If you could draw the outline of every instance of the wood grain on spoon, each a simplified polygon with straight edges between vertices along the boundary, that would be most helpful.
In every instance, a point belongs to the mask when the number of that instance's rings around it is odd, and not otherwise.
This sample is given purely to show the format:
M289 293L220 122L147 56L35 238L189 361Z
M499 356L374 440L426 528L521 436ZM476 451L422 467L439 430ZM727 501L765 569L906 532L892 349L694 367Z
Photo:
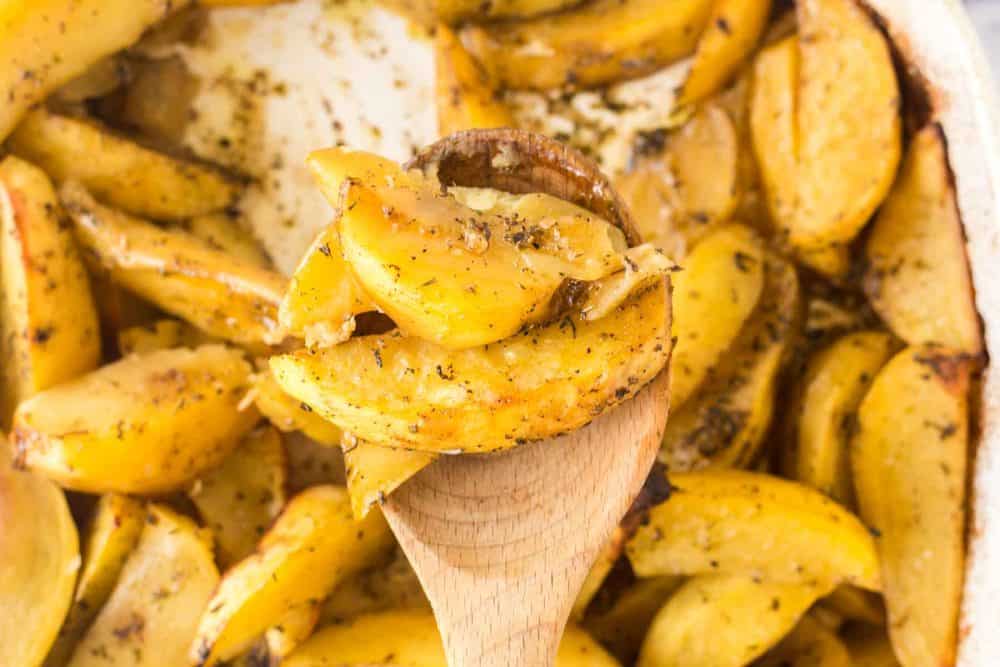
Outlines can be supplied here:
M529 444L500 455L443 457L397 491L386 501L385 514L432 602L451 667L547 667L552 664L575 597L597 555L642 488L658 451L668 412L668 373L666 369L632 400L595 419L589 426L555 439ZM581 154L542 136L513 129L465 131L436 143L415 158L409 166L436 172L444 185L491 187L515 193L545 192L581 205L622 228L631 245L639 241L627 210L599 169Z

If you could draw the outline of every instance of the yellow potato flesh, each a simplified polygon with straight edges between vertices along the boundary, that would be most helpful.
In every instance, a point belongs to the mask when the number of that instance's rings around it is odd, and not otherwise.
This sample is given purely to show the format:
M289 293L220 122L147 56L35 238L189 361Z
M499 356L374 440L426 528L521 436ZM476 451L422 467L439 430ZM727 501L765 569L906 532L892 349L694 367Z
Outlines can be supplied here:
M625 548L633 568L639 576L693 575L717 572L787 583L850 583L877 591L882 585L875 542L867 527L846 509L811 488L772 476L756 473L722 470L671 474L670 481L676 492L669 499L651 510L649 524L641 526Z
M783 641L757 663L761 667L852 667L853 663L845 645L835 633L825 627L810 615L806 615Z
M40 109L29 113L10 137L9 142L14 153L37 164L59 182L70 180L79 181L100 200L139 217L154 219L175 220L221 211L234 202L239 192L236 183L216 170L204 165L182 161L154 151L114 134L90 121L59 115Z
M596 0L576 10L514 23L466 28L462 34L464 43L493 77L509 88L551 89L565 85L591 87L644 75L692 53L709 18L714 3L708 0Z
M333 625L323 629L302 645L282 663L283 667L318 667L335 664L344 667L366 667L373 664L393 664L411 667L447 667L444 650L435 620L429 610L411 610L407 611L392 611L362 616L340 625ZM617 667L618 663L584 632L573 626L569 626L562 640L555 662L555 667Z
M652 621L667 600L683 583L683 579L678 577L655 577L638 580L621 594L607 609L589 610L582 624L585 629L624 664L634 664L643 640Z
M43 171L15 157L7 157L0 165L0 259L3 267L0 300L0 348L4 361L0 377L0 423L9 427L11 414L21 401L41 391L94 369L100 361L101 343L97 312L86 270L51 183Z
M955 658L959 608L962 592L965 548L966 474L968 450L968 393L972 364L958 352L936 347L909 347L894 357L876 378L858 411L859 430L852 442L852 467L861 517L878 532L877 543L882 564L890 637L902 665L952 665Z
M786 445L784 464L785 474L828 495L843 505L851 505L854 497L849 451L850 421L876 374L892 353L892 339L887 333L866 331L846 335L812 357L807 367L797 399L797 425L795 441Z
M0 5L0 86L5 102L0 113L0 140L6 139L23 114L57 88L83 73L92 65L107 56L133 44L145 30L171 12L188 4L187 0L168 2L161 0L12 0Z
M76 587L72 605L57 639L45 660L45 667L61 667L67 663L78 642L110 596L128 558L138 543L146 518L146 512L142 503L129 497L116 494L104 494L99 500L83 539L82 567Z
M219 581L219 573L213 561L210 538L189 519L161 506L154 505L148 509L148 517L137 547L127 560L112 594L74 652L67 667L94 667L112 665L127 665L137 667L174 667L185 664L187 648L195 632L198 616Z
M880 595L869 592L850 585L840 585L823 601L823 605L848 620L857 621L874 626L884 626L886 622L885 608Z
M898 336L910 344L937 343L972 354L980 353L983 346L981 327L976 311L962 227L941 129L934 124L920 131L912 140L898 180L876 219L865 249L869 265L865 286L873 307Z
M671 367L671 406L675 410L682 406L700 385L725 351L731 346L760 300L764 282L764 247L759 237L748 227L733 225L716 231L700 243L686 260L683 269L672 278L674 289L672 299L674 315L672 333L676 338Z
M551 325L529 330L486 347L455 351L397 333L356 338L328 350L312 353L305 351L270 358L271 367L283 389L343 429L375 444L424 450L484 452L511 448L526 440L542 439L581 427L603 411L631 397L660 371L670 355L669 315L665 290L658 286L632 297L609 316L591 322L572 316Z
M439 455L429 452L382 447L363 441L357 441L352 446L345 445L344 456L348 490L351 496L352 509L356 518L363 518L374 505L380 503L407 480L434 461Z
M708 575L690 579L669 600L654 619L641 649L637 667L744 667L781 640L824 590L818 586L775 583L742 576Z
M256 239L232 217L226 214L209 214L192 218L183 224L183 228L194 236L216 249L225 252L239 260L266 269L273 268L271 260Z
M251 554L273 520L285 504L285 489L287 478L285 451L279 434L273 427L265 426L248 433L237 448L218 466L200 475L188 493L204 523L215 534L220 565L225 568Z
M275 621L329 594L337 583L360 572L382 553L387 552L393 543L392 536L380 512L372 512L364 521L355 522L352 516L349 497L344 489L331 486L317 486L304 491L291 500L259 544L256 552L228 571L198 620L198 633L190 648L189 660L200 667L236 657L251 646Z
M238 407L248 388L250 368L238 351L215 345L189 350L181 348L132 357L103 367L85 376L37 394L20 405L14 416L12 438L25 465L69 488L90 493L110 492L146 494L176 490L205 470L221 462L259 417L254 409L240 411Z
M310 407L295 399L285 392L277 382L269 368L254 375L252 381L254 402L261 414L269 420L275 427L284 432L300 431L317 442L332 447L339 447L343 438L341 430L333 424L314 413Z
M360 616L384 611L413 609L430 610L430 604L416 575L402 551L397 549L392 555L388 563L381 564L341 583L322 605L320 623L322 627L333 624L340 624Z
M437 105L438 131L442 137L458 131L479 128L516 127L515 122L510 112L500 99L494 84L466 50L453 31L441 24L435 28L434 52L435 58L435 100Z
M118 334L118 340L119 350L124 357L133 354L145 354L156 351L180 347L192 348L213 342L212 338L203 332L184 322L170 319L159 319L144 325L136 326L121 330Z
M282 335L278 330L277 311L287 285L287 280L278 274L241 261L208 245L183 231L162 229L99 204L78 184L67 184L61 191L62 200L75 223L77 240L109 272L111 279L170 313L188 321L208 333L223 339L246 344L280 342Z
M3 613L0 617L0 664L33 667L41 664L56 638L62 622L71 604L80 558L78 535L63 492L55 485L39 476L11 468L11 453L6 442L0 442L0 590L0 598L3 602Z

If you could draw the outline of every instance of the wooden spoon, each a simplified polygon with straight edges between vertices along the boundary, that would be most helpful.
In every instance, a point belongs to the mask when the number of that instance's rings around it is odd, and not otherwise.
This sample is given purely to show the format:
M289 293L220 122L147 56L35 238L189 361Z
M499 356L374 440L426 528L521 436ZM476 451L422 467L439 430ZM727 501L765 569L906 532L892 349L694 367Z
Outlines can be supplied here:
M385 514L430 599L442 634L450 667L548 667L552 664L575 597L596 557L642 488L659 448L668 413L668 374L666 370L630 401L601 416L582 429L548 441L532 443L499 455L442 457L393 494L384 505ZM444 185L485 186L516 193L545 192L579 204L621 227L631 245L639 240L626 209L597 166L577 152L543 136L505 129L465 131L436 143L417 156L408 166L436 172Z

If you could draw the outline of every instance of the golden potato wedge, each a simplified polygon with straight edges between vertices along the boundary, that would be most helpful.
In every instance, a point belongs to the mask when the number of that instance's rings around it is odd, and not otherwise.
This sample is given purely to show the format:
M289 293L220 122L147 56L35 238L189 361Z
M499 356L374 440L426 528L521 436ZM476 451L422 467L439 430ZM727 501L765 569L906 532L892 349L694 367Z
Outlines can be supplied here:
M136 216L162 220L179 220L221 211L234 202L239 193L239 184L216 169L200 164L182 161L149 149L116 134L92 121L60 115L39 108L28 113L10 137L8 143L14 153L39 165L58 182L78 180L99 199Z
M852 667L853 663L846 647L838 636L813 617L814 612L804 616L788 636L766 655L754 665L760 667Z
M801 302L799 283L795 267L768 250L764 258L764 286L761 300L737 337L709 377L691 398L670 414L659 459L671 470L682 471L705 467L748 466L756 460L773 415L777 378L799 326ZM706 316L713 318L720 316L717 311Z
M889 334L876 331L863 331L845 335L811 357L796 394L790 414L794 420L792 441L784 444L782 466L785 475L819 490L845 506L852 506L854 497L849 448L849 441L857 408L877 373L892 354L893 342Z
M320 605L318 601L313 601L302 606L296 607L289 612L276 624L265 631L264 641L271 664L280 666L282 660L292 652L312 634L317 625L320 615Z
M134 499L117 494L104 494L98 501L83 539L82 568L77 582L72 604L57 638L45 661L45 667L61 667L67 663L77 644L110 596L128 558L138 543L146 518L146 511L142 503Z
M385 564L367 570L342 582L323 603L319 623L321 627L333 624L341 624L356 617L383 611L413 609L430 610L430 604L416 575L402 551L397 548Z
M865 248L869 267L863 283L873 307L895 333L909 344L936 343L971 354L978 354L983 348L981 325L975 306L963 231L941 128L930 124L912 138L899 178L877 216Z
M153 327L156 321L163 318L163 313L153 305L112 282L107 272L91 267L91 286L98 313L104 349L108 359L114 359L121 356L118 346L120 342L119 336L122 331L135 327Z
M114 54L101 59L94 63L85 71L57 89L52 93L51 98L59 104L73 105L82 103L111 94L129 81L130 73L129 62L120 54Z
M667 4L657 0L596 0L576 10L513 23L468 27L460 33L467 47L493 77L506 87L545 90L566 85L587 88L645 75L694 52L699 38L709 19L714 3L710 0L676 0Z
M184 222L182 226L185 230L214 248L224 252L243 262L265 269L272 269L273 265L267 254L252 234L240 226L237 220L226 214L211 214L192 218Z
M221 464L199 476L188 493L205 526L213 530L219 563L225 569L252 553L258 542L286 502L287 463L281 436L272 426L264 426L246 434L238 446Z
M569 315L563 321L527 331L487 347L453 351L396 332L353 339L335 347L315 353L305 351L272 357L270 363L278 382L287 393L311 406L317 413L360 438L376 444L438 452L448 450L482 452L512 448L524 440L541 439L574 429L592 420L595 415L633 396L661 370L670 355L669 312L665 290L658 286L631 298L610 316L592 321Z
M228 571L198 620L198 632L189 650L189 660L199 667L210 665L238 656L279 619L299 608L309 606L329 593L343 579L354 575L392 547L393 538L380 512L373 512L361 523L352 519L349 496L344 489L332 486L317 486L300 493L290 501L260 542L256 552Z
M672 473L669 480L674 490L667 501L651 509L648 523L640 527L626 545L626 553L638 576L693 575L715 572L788 583L850 583L875 591L882 587L876 541L857 517L814 489L770 475L732 470L716 470L691 473Z
M954 663L959 609L963 585L966 477L968 446L968 390L973 363L962 353L935 346L910 347L897 354L880 372L858 410L858 430L853 440L851 454L853 474L861 516L876 532L882 567L891 641L902 664L945 665Z
M77 240L109 273L113 280L172 314L190 322L211 335L241 344L276 343L282 339L277 320L277 311L287 284L287 280L278 274L238 260L179 230L166 230L101 205L79 184L67 183L61 190L61 198L75 224Z
M493 0L486 5L480 0L382 0L382 4L407 16L430 26L436 25L442 21L448 24L454 24L466 20L476 20L481 21L485 18L524 18L556 11L575 5L580 0Z
M3 27L0 46L0 93L5 101L0 116L0 140L5 140L26 111L46 98L51 92L75 78L103 58L133 44L146 29L170 13L188 4L188 0L165 2L161 0L17 0L4 3L0 13L0 23Z
M896 657L888 637L882 632L876 633L866 633L848 636L846 643L852 662L853 667L900 667L900 663Z
M638 667L742 667L774 646L787 634L816 599L827 591L814 585L774 583L744 576L707 575L692 578L677 590L655 617L641 648Z
M346 484L346 478L344 458L340 447L326 445L315 441L300 432L284 433L284 438L288 460L288 490L291 495L312 486L328 484L342 486Z
M673 277L673 305L674 313L672 333L676 340L672 357L670 389L672 410L680 408L702 383L737 337L760 300L765 280L764 249L762 240L750 229L741 225L731 225L716 231L699 244L685 262L684 269Z
M886 611L880 595L849 585L840 585L821 602L822 606L838 614L846 620L859 622L878 627L883 627L886 623Z
M54 641L71 603L80 560L78 535L64 494L58 487L38 475L14 470L11 465L11 452L8 444L0 440L0 552L3 565L0 569L0 598L3 602L3 613L0 619L0 664L33 667L41 665Z
M590 608L582 623L583 628L622 662L629 665L634 664L639 652L642 642L653 619L668 599L683 583L683 579L679 577L656 577L637 580L606 608L598 609Z
M312 411L309 406L293 398L281 388L270 369L266 368L252 376L252 394L254 402L261 414L267 418L275 427L284 432L299 431L319 443L332 447L340 447L343 437L341 430Z
M193 326L179 320L169 319L158 319L147 324L130 327L118 332L118 348L123 357L133 354L143 355L156 351L181 347L193 348L218 341Z
M373 506L380 503L407 480L437 459L438 454L431 452L384 447L353 438L353 442L344 444L344 459L348 490L350 494L354 516L359 519L364 518Z
M707 25L698 42L689 74L678 95L677 105L686 105L701 101L718 91L747 59L763 34L771 10L772 0L719 0L715 5Z
M186 664L186 652L196 629L198 617L219 581L219 574L213 560L210 535L187 518L159 505L151 505L137 548L127 560L112 594L74 651L68 667L94 667L112 665L133 665L137 667L170 667Z
M0 296L0 351L4 360L0 374L0 423L9 427L11 415L21 401L43 390L88 372L98 365L101 353L101 340L97 312L86 270L51 183L45 173L28 163L11 156L0 162L0 259L3 267Z
M444 649L435 620L429 610L398 610L361 616L345 623L324 628L301 646L282 663L282 667L318 667L335 664L339 667L366 667L373 664L405 665L409 667L447 667ZM618 663L583 631L571 625L566 630L555 661L555 667L618 667Z
M19 460L28 468L50 478L65 487L90 493L120 493L153 494L177 490L207 469L221 462L259 418L255 410L238 408L248 388L250 368L239 351L211 344L192 351L183 348L130 357L38 394L21 404L15 414L11 437L17 448Z
M434 47L435 65L435 99L437 110L439 135L444 136L462 130L477 128L514 127L515 122L511 113L502 100L494 82L490 81L484 70L475 61L451 29L444 25L438 25L435 29Z

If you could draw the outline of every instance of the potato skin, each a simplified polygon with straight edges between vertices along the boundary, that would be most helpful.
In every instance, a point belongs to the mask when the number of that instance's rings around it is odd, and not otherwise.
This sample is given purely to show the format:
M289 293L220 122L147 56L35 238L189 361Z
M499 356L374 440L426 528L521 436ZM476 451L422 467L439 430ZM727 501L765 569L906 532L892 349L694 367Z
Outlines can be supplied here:
M112 492L142 494L163 493L179 489L203 471L222 461L259 417L253 408L240 411L239 406L249 388L250 366L239 351L212 344L194 350L179 348L128 358L41 393L22 403L14 415L12 436L21 464L69 488L90 493Z
M438 114L438 134L444 136L462 130L478 128L515 127L515 122L511 113L499 97L496 87L464 47L450 28L440 25L435 28L434 52L435 56L435 99Z

